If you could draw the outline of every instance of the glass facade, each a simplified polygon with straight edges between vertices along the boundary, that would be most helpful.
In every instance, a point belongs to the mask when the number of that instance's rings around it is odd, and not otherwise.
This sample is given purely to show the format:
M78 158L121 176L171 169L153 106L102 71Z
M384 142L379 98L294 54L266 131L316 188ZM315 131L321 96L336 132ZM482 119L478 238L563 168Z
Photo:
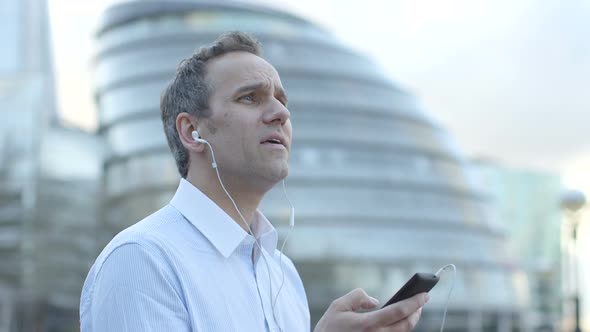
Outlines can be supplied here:
M24 308L34 305L27 287L34 285L34 238L31 229L34 211L35 195L35 178L37 162L36 148L39 138L32 128L39 128L40 118L36 106L43 104L51 108L51 102L44 98L52 86L46 84L46 73L26 61L28 55L37 53L44 54L46 45L43 38L36 39L34 34L27 35L27 29L42 25L43 21L36 21L37 17L29 11L34 1L7 0L0 3L0 37L3 43L3 51L0 56L0 145L0 331L13 331L17 326L17 313ZM25 24L24 18L32 18L30 25Z
M531 295L533 313L529 320L534 328L540 330L559 330L563 328L559 323L559 317L572 317L573 313L566 313L566 307L562 308L561 303L563 299L568 299L568 293L556 285L572 285L562 275L562 265L566 260L562 260L560 246L565 245L561 241L562 225L561 212L558 204L562 190L560 177L554 174L514 169L481 161L476 161L475 166L482 175L483 180L492 196L494 205L507 227L511 245L508 249L509 254L519 260L525 268Z
M22 26L20 20L19 20L22 14L22 6L20 1L12 0L8 0L3 2L0 12L0 40L2 40L4 50L0 54L0 75L9 75L18 73L22 66L22 46L20 42L20 36L22 36Z
M433 272L446 263L455 263L459 269L450 308L448 324L450 331L507 331L521 329L530 302L522 269L516 268L507 250L506 233L482 184L474 180L469 165L448 134L425 113L414 96L390 81L374 63L340 44L330 33L300 18L267 8L243 4L168 1L119 4L106 11L97 33L98 47L95 59L97 104L99 108L100 132L110 151L104 162L104 214L102 227L111 235L143 218L167 202L176 188L179 178L163 133L159 111L159 96L174 74L176 65L203 44L212 42L220 33L231 30L244 30L255 34L265 46L265 58L276 67L289 95L294 133L290 175L287 181L289 194L297 210L297 225L285 249L298 267L306 287L314 322L318 319L332 300L359 286L384 301L416 271ZM432 305L426 306L419 331L438 327L451 278L449 273L434 291ZM262 208L284 237L289 208L280 191L272 190L263 201Z
M62 331L78 326L78 306L80 289L90 264L97 254L96 233L100 202L102 163L102 144L99 138L88 133L56 126L51 54L48 32L46 0L7 0L0 3L0 32L5 48L0 58L0 192L0 332L27 331ZM59 318L51 315L59 312Z

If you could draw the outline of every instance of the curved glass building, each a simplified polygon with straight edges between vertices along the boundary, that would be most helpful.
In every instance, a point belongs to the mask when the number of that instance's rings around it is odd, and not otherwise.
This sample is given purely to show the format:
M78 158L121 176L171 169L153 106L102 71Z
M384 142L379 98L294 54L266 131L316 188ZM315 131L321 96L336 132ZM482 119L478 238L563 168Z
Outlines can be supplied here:
M263 43L266 59L277 68L289 95L294 134L288 192L296 208L296 225L285 250L293 258L304 280L314 321L318 319L332 300L359 286L384 302L415 272L434 272L447 263L453 263L458 267L446 331L506 331L526 328L526 280L505 254L506 238L482 188L472 178L469 168L447 132L422 111L415 97L392 82L374 62L342 45L329 32L302 18L277 10L252 5L209 2L137 2L115 5L106 11L97 32L98 48L95 58L96 98L99 110L100 132L110 148L104 165L105 203L104 226L110 237L168 202L177 186L179 177L164 136L159 113L160 94L173 75L179 62L202 44L210 43L221 33L232 29L252 32ZM453 273L447 272L433 292L431 302L426 306L419 329L430 330L439 326ZM263 210L285 236L289 207L279 190L269 192L263 203Z

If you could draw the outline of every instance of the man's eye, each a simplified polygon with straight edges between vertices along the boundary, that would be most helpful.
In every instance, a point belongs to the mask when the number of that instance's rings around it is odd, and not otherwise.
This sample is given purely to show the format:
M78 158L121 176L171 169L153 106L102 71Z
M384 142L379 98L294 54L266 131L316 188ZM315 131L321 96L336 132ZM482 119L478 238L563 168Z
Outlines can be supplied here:
M250 94L243 96L238 100L242 101L251 102L255 102L255 98L254 95Z

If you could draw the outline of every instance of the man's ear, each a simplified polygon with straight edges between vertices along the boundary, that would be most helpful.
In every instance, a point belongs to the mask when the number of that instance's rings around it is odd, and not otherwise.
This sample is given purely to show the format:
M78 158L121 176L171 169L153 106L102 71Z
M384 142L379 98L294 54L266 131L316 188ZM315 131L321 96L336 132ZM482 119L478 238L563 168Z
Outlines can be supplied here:
M197 130L198 122L196 118L185 112L182 112L177 116L176 121L176 128L180 139L183 145L187 150L199 153L205 151L205 144L195 141L192 136L193 131Z

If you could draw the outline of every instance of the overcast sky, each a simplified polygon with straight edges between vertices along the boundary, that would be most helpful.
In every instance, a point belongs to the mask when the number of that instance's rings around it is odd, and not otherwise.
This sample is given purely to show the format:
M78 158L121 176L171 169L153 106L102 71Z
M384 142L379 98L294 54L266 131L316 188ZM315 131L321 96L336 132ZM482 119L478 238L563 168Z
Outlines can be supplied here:
M342 41L377 61L395 81L414 92L426 106L431 115L448 129L468 156L479 156L494 159L508 166L554 172L563 175L565 185L583 190L590 196L590 0L372 0L356 1L334 0L282 0L278 6L276 1L256 0L300 14L329 29ZM59 110L66 120L90 129L96 126L96 115L92 100L92 84L89 60L93 51L92 32L104 7L120 0L77 1L63 0L49 0L54 44ZM586 222L582 233L590 233Z

